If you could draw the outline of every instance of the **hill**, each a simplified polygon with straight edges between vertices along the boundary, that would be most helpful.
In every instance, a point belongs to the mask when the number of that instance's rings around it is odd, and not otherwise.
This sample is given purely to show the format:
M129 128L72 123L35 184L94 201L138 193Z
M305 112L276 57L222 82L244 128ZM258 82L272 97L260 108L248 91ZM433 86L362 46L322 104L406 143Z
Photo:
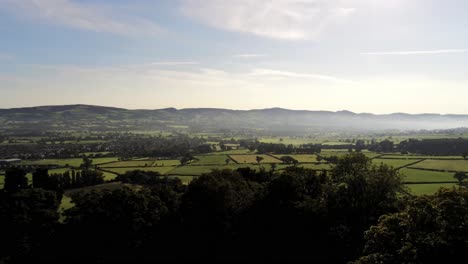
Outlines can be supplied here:
M28 130L87 129L104 131L121 130L167 130L178 128L201 132L261 130L283 132L300 133L318 131L374 131L395 130L446 129L468 126L468 115L413 114L398 113L383 115L377 115L366 113L359 114L348 111L314 111L292 110L277 108L254 110L236 110L203 108L181 109L170 108L153 110L131 110L119 108L87 105L65 105L61 106L44 106L24 108L0 109L0 123L3 130L19 129Z

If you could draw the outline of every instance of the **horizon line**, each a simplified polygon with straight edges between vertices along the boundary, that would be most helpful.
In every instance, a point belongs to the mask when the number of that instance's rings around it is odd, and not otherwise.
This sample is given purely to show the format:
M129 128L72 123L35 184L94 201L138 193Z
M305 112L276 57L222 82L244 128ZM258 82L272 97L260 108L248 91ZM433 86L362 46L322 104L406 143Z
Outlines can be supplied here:
M193 107L179 108L173 107L151 108L130 108L114 106L104 105L99 105L80 103L74 104L53 104L43 105L29 106L25 106L6 108L0 108L0 110L10 110L30 108L56 107L65 106L86 106L91 107L114 108L123 110L136 111L153 111L169 109L174 109L178 111L185 110L205 109L212 110L246 111L245 112L251 111L274 110L274 109L290 111L303 112L333 112L331 113L347 112L358 115L365 115L363 114L372 115L405 115L438 115L442 116L453 115L462 115L468 116L468 113L464 114L446 113L432 113L428 112L420 113L396 112L378 114L370 112L356 112L349 110L344 109L338 110L323 110L301 109L295 109L280 107L253 108L247 109L233 109L229 108L209 107Z

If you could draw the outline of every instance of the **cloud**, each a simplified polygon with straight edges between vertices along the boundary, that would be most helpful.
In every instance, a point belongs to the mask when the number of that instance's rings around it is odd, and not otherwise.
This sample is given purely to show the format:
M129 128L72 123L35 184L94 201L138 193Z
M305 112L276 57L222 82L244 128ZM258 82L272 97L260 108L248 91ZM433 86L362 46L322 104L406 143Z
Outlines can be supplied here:
M468 52L468 49L444 49L440 50L429 50L409 51L400 51L380 52L366 52L360 54L362 55L378 56L399 55L429 55L438 54L459 53L463 53Z
M234 58L239 58L246 59L253 58L266 57L266 55L262 54L238 54L231 56Z
M248 33L263 37L288 40L302 40L316 37L323 31L337 21L349 16L355 12L354 8L342 5L340 0L230 0L183 0L182 9L183 14L194 19L213 27L228 31Z
M196 65L200 63L193 61L164 61L162 62L154 62L150 63L150 65L157 66L170 66L187 65Z
M143 34L153 34L163 31L159 26L148 20L135 17L122 15L123 12L117 12L105 6L99 6L91 4L69 0L0 0L0 9L1 5L17 15L44 22L55 25L64 26L77 29L98 32L104 32L124 35Z
M319 74L300 73L285 71L266 69L253 69L251 73L251 75L256 76L270 76L284 78L291 78L312 79L324 81L339 82L349 83L353 83L353 81L347 80L332 76Z

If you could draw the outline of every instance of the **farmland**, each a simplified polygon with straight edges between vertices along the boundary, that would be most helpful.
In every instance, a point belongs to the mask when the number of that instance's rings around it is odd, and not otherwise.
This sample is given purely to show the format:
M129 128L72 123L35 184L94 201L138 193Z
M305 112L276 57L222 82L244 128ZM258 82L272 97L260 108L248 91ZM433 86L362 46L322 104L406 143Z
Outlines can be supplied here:
M459 171L468 172L468 161L464 160L425 160L425 161L418 163L409 167L413 168L424 169L432 170L447 171L454 172Z
M297 166L315 170L331 170L334 166L324 161L318 162L316 154L275 154L271 155L259 154L243 154L250 152L245 149L221 152L219 151L208 154L195 156L188 164L182 166L179 160L166 160L146 157L120 161L118 157L94 158L93 162L104 175L105 181L113 181L118 175L134 170L139 170L149 172L154 172L173 177L181 177L186 184L195 177L208 173L214 169L235 169L247 167L257 170L261 169L272 170L271 164L276 164L276 171L280 171L287 167L280 159L285 156L289 156L300 162ZM435 191L439 187L454 186L457 182L453 177L454 171L468 171L468 162L455 156L437 156L382 154L369 151L362 151L365 156L372 159L375 165L384 164L400 169L400 173L404 176L403 180L414 194L426 194ZM48 173L64 173L80 166L83 159L66 159L23 160L20 165L54 165L60 168L52 169ZM338 150L325 150L318 155L324 158L335 156L342 157L348 154L348 150L342 149ZM0 176L0 186L3 185L4 176ZM259 165L256 156L263 158ZM32 176L30 172L27 176L31 182Z
M262 158L263 159L259 162L262 163L281 163L283 162L274 157L267 155L259 154L261 155L230 155L231 159L233 159L236 163L243 164L251 164L258 163L257 158L258 157Z

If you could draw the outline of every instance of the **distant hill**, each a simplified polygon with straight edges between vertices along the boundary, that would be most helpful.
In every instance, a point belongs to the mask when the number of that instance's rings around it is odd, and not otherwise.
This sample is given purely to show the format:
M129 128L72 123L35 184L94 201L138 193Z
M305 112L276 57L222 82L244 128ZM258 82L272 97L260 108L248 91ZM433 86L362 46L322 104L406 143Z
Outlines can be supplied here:
M151 110L131 110L118 108L86 105L65 105L61 106L44 106L24 108L0 109L0 123L4 129L77 129L108 130L133 130L186 128L192 131L212 131L229 130L233 131L248 130L259 130L293 132L301 133L316 131L372 131L395 130L445 129L461 127L468 127L468 115L410 114L398 113L383 115L376 115L367 113L359 114L348 111L301 111L278 108L245 111L237 110L203 108L183 109L178 110L174 108Z

